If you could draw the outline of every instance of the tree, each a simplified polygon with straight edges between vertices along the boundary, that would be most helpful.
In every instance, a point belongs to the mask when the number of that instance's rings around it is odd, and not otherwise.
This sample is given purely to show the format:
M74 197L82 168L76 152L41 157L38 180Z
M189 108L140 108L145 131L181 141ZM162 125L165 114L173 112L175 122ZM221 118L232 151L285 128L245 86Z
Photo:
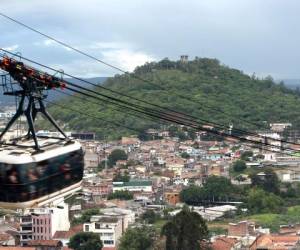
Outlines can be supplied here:
M250 176L252 185L254 187L262 188L264 190L268 192L273 192L271 193L279 194L280 181L279 180L276 174L272 169L268 168L263 173L263 175L254 174Z
M129 177L128 172L124 172L126 173L124 175L120 175L122 174L118 172L117 174L113 179L114 182L128 182L130 179L130 175Z
M268 193L263 190L258 188L255 188L250 190L248 195L246 205L247 203L247 207L251 213L277 213L281 212L281 208L283 204L283 200L278 196L272 193Z
M159 215L157 214L152 210L148 210L146 211L142 214L141 218L147 222L147 223L152 224L159 218Z
M126 230L125 234L121 237L119 246L118 250L150 250L152 245L153 240L152 237L153 233L149 228L145 227L140 227L142 228L136 227L138 228L130 228Z
M126 200L130 200L133 199L133 194L128 191L124 191L120 190L121 191L116 191L108 195L107 199L109 200L114 199Z
M201 187L193 185L190 186L184 189L180 192L180 200L185 203L191 205L197 205L202 202L202 201L207 199L205 190Z
M74 218L72 222L72 225L82 224L83 223L88 222L93 215L97 215L101 213L100 212L99 209L93 208L92 209L88 209L82 212L81 216L78 218Z
M70 238L70 241L68 245L71 248L75 250L101 250L103 246L102 241L101 241L99 236L98 235L91 232L79 232Z
M209 200L215 200L213 201L220 200L226 200L232 196L235 192L235 190L229 179L226 178L221 176L211 176L209 177L208 177L206 182L203 187L205 191L205 193Z
M203 202L208 200L212 201L225 200L236 198L238 195L237 189L231 184L230 180L224 177L214 176L210 176L207 180L203 187L199 187L194 185L192 185L184 189L180 193L180 199L187 204L192 205L198 205Z
M105 169L105 160L104 160L100 162L97 167L97 172L100 172Z
M251 151L244 151L241 155L241 160L245 161L249 161L251 156L252 158L253 156L253 152Z
M245 161L241 160L238 160L234 162L233 165L233 170L236 172L240 172L244 171L247 167Z
M166 250L187 250L185 249L194 250L201 250L201 241L208 239L209 232L205 221L198 213L191 211L186 207L184 207L181 212L180 212L164 225L161 232L162 235L166 236Z
M190 157L190 156L187 152L183 152L181 155L182 158L189 159Z
M128 157L124 150L118 149L116 149L111 152L111 153L108 157L108 162L109 166L114 166L118 160L127 160L128 158Z

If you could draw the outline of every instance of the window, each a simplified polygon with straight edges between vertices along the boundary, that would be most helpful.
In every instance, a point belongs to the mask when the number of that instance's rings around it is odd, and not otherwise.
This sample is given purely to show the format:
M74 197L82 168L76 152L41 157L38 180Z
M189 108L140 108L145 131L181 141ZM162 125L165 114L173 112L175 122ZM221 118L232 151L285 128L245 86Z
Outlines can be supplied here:
M109 237L107 236L112 237L113 235L113 233L103 233L102 237L103 236L106 236Z
M54 192L78 182L82 179L84 163L83 162L83 154L82 150L78 150L78 151L62 155L51 159L36 163L22 164L0 164L0 201L13 202L21 202L28 201L34 198L38 198L47 194Z
M100 229L100 223L95 223L95 229Z
M85 225L85 230L83 231L88 232L89 232L89 225Z
M104 240L103 243L107 245L113 245L114 243L114 241L112 240Z

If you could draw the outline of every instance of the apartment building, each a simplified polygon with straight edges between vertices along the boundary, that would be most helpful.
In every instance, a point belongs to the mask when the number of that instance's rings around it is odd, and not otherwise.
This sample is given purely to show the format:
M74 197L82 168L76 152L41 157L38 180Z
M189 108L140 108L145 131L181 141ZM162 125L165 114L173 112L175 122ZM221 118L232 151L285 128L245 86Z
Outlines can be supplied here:
M69 230L70 226L69 218L68 213L68 205L64 204L63 206L54 207L50 208L42 208L26 209L23 216L21 216L20 221L20 228L19 232L20 238L20 242L21 246L25 246L29 244L27 243L32 240L51 240L56 231Z

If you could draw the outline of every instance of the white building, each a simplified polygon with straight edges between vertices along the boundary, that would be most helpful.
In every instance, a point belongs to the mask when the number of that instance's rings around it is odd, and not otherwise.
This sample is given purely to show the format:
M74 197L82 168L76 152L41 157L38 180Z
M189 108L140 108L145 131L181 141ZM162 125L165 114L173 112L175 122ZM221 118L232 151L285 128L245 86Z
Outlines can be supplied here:
M152 182L151 180L132 180L128 182L113 182L113 192L117 191L121 191L138 192L151 192L153 191Z
M95 215L97 216L92 216L90 220L90 223L85 223L83 228L85 233L86 232L92 232L98 234L102 242L104 247L116 247L118 244L118 242L122 235L122 220L116 217L112 217L103 215Z
M92 232L98 234L103 243L104 247L115 247L119 244L119 240L130 224L135 223L135 215L132 210L117 208L107 208L105 209L101 209L102 215L98 215L92 216L89 223L85 223L83 228L85 232Z

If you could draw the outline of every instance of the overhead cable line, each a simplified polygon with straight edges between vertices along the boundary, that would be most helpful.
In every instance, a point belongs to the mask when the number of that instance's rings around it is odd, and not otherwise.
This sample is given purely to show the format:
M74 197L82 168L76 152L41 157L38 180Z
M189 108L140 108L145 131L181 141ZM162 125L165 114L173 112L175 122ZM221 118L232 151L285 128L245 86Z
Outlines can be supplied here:
M158 84L151 81L147 79L145 79L135 74L131 74L131 73L116 66L106 62L77 48L59 40L58 39L32 27L5 14L0 12L0 15L5 18L32 31L53 41L63 46L80 54L107 66L125 74L152 85L158 87L163 90L168 91L166 88L162 87L162 84ZM197 103L207 107L208 109L212 109L215 111L227 116L232 116L221 110L211 107L196 100L191 96L187 96L177 93L174 94L183 99L193 103ZM257 127L261 126L257 124L240 118L237 119L240 120L249 124L254 125ZM96 85L97 88L100 85Z
M73 98L76 98L84 101L87 102L98 105L103 105L103 104L107 106L108 104L112 104L110 103L108 103L106 99L99 99L100 102L97 102L80 96L80 93L76 92L75 93L79 94L77 95L75 94L73 95L69 93L56 89L55 90L55 91ZM120 112L126 111L127 113L133 116L135 116L140 119L146 119L150 121L155 122L157 123L157 119L155 120L152 118L145 116L143 116L136 112L131 112L127 110L126 109L125 107L121 107L117 108L113 107L107 107L110 108L112 110L114 110ZM165 124L167 123L162 122Z
M106 97L111 102L110 98L114 101L113 104L118 106L127 105L126 108L132 110L139 112L143 114L163 120L175 123L175 124L182 125L199 130L205 131L210 133L211 132L220 136L226 137L232 137L240 140L246 142L268 146L275 147L282 149L282 147L277 145L270 144L265 142L261 142L244 138L233 134L227 134L223 131L218 131L206 128L201 125L196 121L186 120L186 116L182 116L174 118L172 115L164 113L160 113L156 110L151 109L124 101L116 98L101 94L99 92L95 92L95 94ZM68 87L66 88L75 92L80 93L89 97L94 98L99 100L100 97L89 94ZM64 80L64 82L72 86L94 93L92 90L77 85ZM134 107L133 109L132 104ZM47 67L49 66L44 66ZM285 148L288 149L290 148ZM289 149L292 150L294 149Z
M43 100L43 101L52 105L57 106L61 108L69 110L82 115L98 120L100 120L106 122L107 124L111 124L118 127L122 127L127 129L130 130L141 133L145 131L141 130L140 130L136 128L133 128L129 126L119 123L118 123L114 121L108 120L101 117L97 117L89 114L85 112L80 111L76 109L70 108L63 105L58 104L51 101Z
M172 109L163 107L159 105L155 104L136 98L123 94L117 91L106 88L106 87L95 84L88 81L64 72L63 74L67 76L83 82L94 86L98 86L98 87L111 92L116 93L121 96L124 96L128 98L133 99L146 104L156 107L160 109L159 111L155 110L157 112L164 110L165 114L167 114L166 111L171 113L173 115L182 119L184 118L194 122L198 122L197 120L208 124L220 129L228 129L227 126L222 125L202 119L180 112L176 111ZM81 86L73 83L69 81L63 80L70 85L76 87L91 93L99 95L106 98L112 99L119 102L125 103L128 105L137 105L117 98L102 94L96 91ZM233 129L233 131L241 133L241 134L253 136L261 138L265 140L268 139L275 141L278 141L282 143L287 143L295 145L300 145L298 144L282 140L271 138L254 133L238 129ZM61 71L37 62L19 55L20 54L13 53L4 49L0 49L6 53L16 56L41 67L51 70L55 72L62 73ZM149 107L143 107L149 109L150 111Z
M64 105L59 105L59 104L48 101L45 102L52 104L51 105L57 106L63 109L69 110L83 115L84 116L92 118L98 120L103 120L103 119L99 117L83 112L67 107ZM106 122L110 124L111 123L116 126L118 126L126 128L133 131L142 133L145 132L136 128L125 126L121 124L106 120L104 120ZM262 149L268 152L275 153L279 153L278 151L267 148ZM292 156L293 154L285 152L280 152L280 154L285 155ZM262 148L258 145L255 145L251 144L252 147L261 149ZM214 134L213 132L209 132L209 133L213 133ZM222 137L224 137L223 135Z

